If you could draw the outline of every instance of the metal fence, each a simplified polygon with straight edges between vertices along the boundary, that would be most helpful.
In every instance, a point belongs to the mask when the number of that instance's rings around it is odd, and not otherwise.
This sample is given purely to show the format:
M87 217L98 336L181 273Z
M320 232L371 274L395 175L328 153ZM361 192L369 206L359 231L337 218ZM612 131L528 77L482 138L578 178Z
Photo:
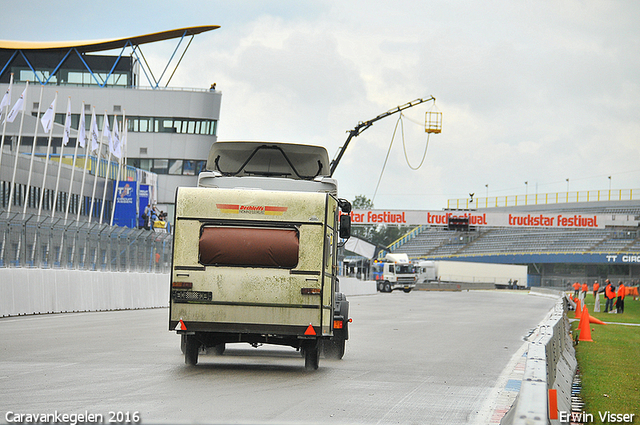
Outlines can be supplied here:
M172 235L148 230L114 226L98 223L69 221L65 224L64 219L17 213L0 212L0 267L10 267L104 271L168 273L170 267L172 243Z

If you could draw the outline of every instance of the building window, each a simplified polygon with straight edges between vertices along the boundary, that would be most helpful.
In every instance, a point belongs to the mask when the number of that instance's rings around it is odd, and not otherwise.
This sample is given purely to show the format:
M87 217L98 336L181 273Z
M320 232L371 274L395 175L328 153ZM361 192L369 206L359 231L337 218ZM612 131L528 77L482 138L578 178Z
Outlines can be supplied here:
M196 161L192 160L185 160L183 163L183 175L195 175L195 173Z
M150 171L155 173L158 174L167 174L168 172L169 159L154 159L153 162L153 166Z
M186 134L215 135L216 125L216 121L212 120L200 119L174 118L146 117L136 116L130 116L125 118L129 121L128 128L130 132L164 132Z
M207 161L205 160L203 161L197 161L196 166L196 174L198 174L206 169L206 165Z
M169 164L168 173L172 175L180 175L182 174L183 162L182 160L178 160L172 159L173 160L169 160Z

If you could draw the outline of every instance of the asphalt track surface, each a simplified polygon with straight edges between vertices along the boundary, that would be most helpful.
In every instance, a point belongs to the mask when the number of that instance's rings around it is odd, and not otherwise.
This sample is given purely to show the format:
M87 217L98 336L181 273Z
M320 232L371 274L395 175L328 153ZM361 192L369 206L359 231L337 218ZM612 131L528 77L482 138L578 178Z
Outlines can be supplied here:
M168 329L168 309L44 315L0 319L0 423L14 422L17 414L101 414L103 424L113 419L139 416L141 423L346 424L473 424L508 362L523 344L523 339L543 318L556 301L550 298L508 291L432 292L413 291L350 297L352 323L345 356L342 360L320 359L320 368L314 372L304 371L304 360L299 353L289 347L263 346L255 349L247 344L230 344L223 356L200 355L198 366L186 366L179 348L179 337Z

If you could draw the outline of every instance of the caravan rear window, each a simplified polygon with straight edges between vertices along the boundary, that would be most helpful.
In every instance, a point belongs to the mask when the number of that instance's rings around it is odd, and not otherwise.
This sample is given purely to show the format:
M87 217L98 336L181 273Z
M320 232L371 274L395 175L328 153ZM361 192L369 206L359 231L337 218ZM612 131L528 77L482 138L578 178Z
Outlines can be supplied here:
M272 228L238 227L207 226L202 229L199 246L200 263L204 265L217 266L235 266L293 268L297 267L299 256L299 231L295 228Z

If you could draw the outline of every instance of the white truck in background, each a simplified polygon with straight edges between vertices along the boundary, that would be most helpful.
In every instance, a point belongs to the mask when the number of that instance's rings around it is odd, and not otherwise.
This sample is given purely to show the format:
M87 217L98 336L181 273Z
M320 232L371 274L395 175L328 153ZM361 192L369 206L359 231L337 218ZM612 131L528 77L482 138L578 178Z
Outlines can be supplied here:
M420 261L415 264L417 273L417 283L493 283L496 288L523 288L527 287L527 266L523 265L516 265L492 263L453 261L436 260L438 261Z
M406 254L395 254L389 253L381 260L375 260L371 267L373 279L376 281L377 290L381 292L391 292L397 289L401 289L408 294L416 286L417 276L415 266L411 262Z

